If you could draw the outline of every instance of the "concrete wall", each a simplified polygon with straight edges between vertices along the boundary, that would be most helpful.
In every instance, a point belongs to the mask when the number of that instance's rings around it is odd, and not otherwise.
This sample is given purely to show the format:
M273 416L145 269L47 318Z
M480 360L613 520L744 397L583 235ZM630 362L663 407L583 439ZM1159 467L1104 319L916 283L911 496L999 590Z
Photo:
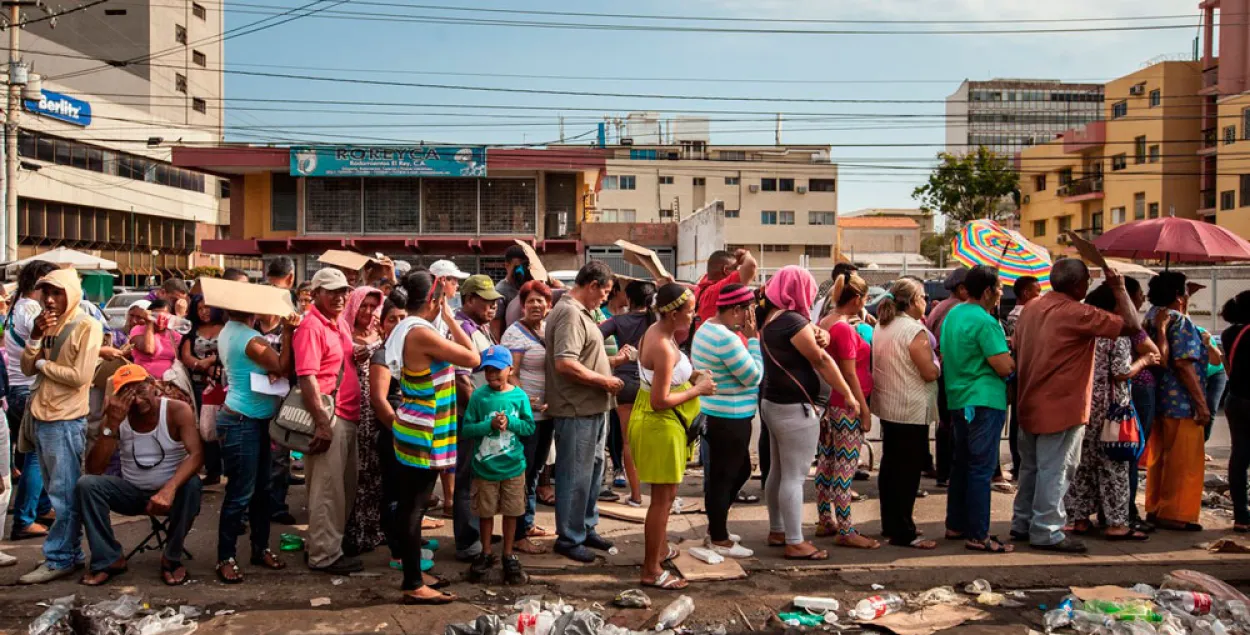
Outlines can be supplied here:
M712 253L725 248L725 229L724 204L720 201L715 201L683 220L678 224L677 259L677 270L675 274L680 280L697 280L705 273L707 259Z
M919 253L920 249L921 233L919 227L910 229L841 227L841 248L846 254L883 253Z

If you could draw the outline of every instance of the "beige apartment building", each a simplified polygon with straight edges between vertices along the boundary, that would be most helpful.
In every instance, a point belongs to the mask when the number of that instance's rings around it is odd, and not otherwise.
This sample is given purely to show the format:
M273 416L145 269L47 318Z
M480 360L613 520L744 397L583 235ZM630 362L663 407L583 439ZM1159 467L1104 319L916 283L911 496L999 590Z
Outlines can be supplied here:
M728 248L750 248L764 268L772 268L799 263L802 256L807 256L810 266L832 266L837 214L837 166L829 161L829 146L813 145L761 146L710 145L704 141L680 141L667 145L610 146L595 209L586 220L590 223L673 223L717 199L725 203L725 239ZM596 246L587 244L588 253L594 254Z

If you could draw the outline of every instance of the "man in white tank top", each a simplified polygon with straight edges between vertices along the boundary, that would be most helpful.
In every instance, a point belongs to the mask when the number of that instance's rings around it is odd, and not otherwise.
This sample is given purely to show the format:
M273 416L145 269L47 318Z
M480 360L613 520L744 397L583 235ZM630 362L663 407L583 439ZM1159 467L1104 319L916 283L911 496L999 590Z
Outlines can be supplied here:
M197 474L203 463L202 445L193 408L184 402L161 398L152 379L142 367L132 364L118 368L111 381L113 394L107 407L100 435L87 454L85 474L77 481L76 498L91 554L90 570L82 578L83 585L96 586L104 584L127 569L122 545L115 540L109 514L169 516L169 532L160 567L163 582L171 586L186 582L187 572L181 562L184 540L200 510L201 482ZM113 454L120 450L122 477L104 475Z

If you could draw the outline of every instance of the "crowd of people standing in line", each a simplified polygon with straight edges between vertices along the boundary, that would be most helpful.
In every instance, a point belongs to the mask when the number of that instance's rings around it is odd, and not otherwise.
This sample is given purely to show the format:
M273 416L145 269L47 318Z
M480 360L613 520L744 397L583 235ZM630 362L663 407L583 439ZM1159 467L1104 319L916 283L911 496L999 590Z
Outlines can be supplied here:
M161 578L171 586L186 581L183 542L199 512L203 486L226 479L217 532L216 575L225 584L244 582L235 543L248 532L252 568L279 570L287 566L271 546L270 524L295 522L286 502L292 453L269 436L281 399L264 385L286 379L299 388L316 431L302 457L308 493L307 566L337 576L363 569L359 555L386 545L408 603L437 604L455 601L431 570L428 510L441 505L453 521L455 554L476 582L501 563L505 583L527 579L519 555L544 553L543 537L554 537L555 552L588 563L614 544L598 533L598 501L617 498L602 486L609 456L628 505L641 507L644 484L649 487L642 584L681 589L688 583L664 564L673 558L666 528L694 446L702 442L708 549L735 559L755 554L728 525L732 505L748 499L754 419L761 420L759 456L769 523L766 545L793 560L825 560L831 556L803 534L804 485L815 457L816 536L844 548L878 549L882 542L859 532L852 519L853 485L866 432L879 420L883 445L880 475L881 536L889 545L927 550L938 546L917 531L913 509L926 471L948 487L945 537L978 552L1009 553L1017 540L1042 550L1076 553L1086 548L1077 536L1101 532L1106 540L1142 541L1155 529L1198 530L1206 437L1226 379L1233 448L1230 470L1237 531L1250 531L1246 476L1250 461L1250 375L1234 363L1250 316L1250 291L1227 302L1222 315L1232 326L1217 339L1187 317L1192 283L1168 270L1142 285L1109 269L1095 291L1086 264L1071 258L1053 265L1048 294L1033 277L1015 281L1016 308L999 320L1002 284L994 267L958 268L944 282L951 297L932 305L920 279L897 279L869 316L869 287L851 266L839 266L823 298L810 271L784 266L756 291L757 264L748 251L713 253L698 285L625 279L597 260L580 268L572 287L533 278L524 250L509 249L502 281L462 272L449 260L411 271L322 269L298 290L290 258L272 260L265 283L290 291L300 310L284 316L221 310L173 279L130 308L124 330L113 331L83 298L76 272L36 261L22 270L4 323L9 424L0 436L0 521L14 498L13 539L44 537L43 562L19 580L28 585L68 577L84 567L83 532L92 556L80 582L101 585L128 570L108 513L167 516L169 537L160 562ZM1146 515L1136 509L1138 459L1115 451L1106 439L1127 417L1138 417L1146 434ZM1014 479L1017 488L1009 542L990 534L990 491ZM1000 469L999 448L1003 427L1011 427L1012 474ZM539 501L555 504L555 530L534 523ZM502 516L500 556L489 537ZM247 282L237 269L224 278ZM17 563L0 552L0 567Z

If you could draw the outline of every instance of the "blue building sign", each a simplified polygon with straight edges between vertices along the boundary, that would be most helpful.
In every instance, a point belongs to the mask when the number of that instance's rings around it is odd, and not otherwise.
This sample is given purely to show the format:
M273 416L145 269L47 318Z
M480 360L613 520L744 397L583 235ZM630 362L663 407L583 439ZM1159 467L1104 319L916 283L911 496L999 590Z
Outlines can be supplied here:
M85 127L91 124L91 106L89 102L73 98L66 95L47 90L42 90L42 97L38 100L28 99L24 100L24 106L27 111L75 125Z
M486 148L479 146L436 146L415 145L402 147L358 146L326 146L292 147L290 151L290 175L306 177L482 177L486 177Z

